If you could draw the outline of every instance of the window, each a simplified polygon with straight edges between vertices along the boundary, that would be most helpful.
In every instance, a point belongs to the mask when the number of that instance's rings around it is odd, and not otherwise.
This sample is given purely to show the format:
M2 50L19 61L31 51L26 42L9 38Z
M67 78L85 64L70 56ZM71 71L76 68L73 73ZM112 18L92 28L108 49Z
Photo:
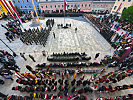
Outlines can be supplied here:
M87 4L85 4L85 7L87 7Z
M25 8L27 8L26 5Z
M58 8L60 8L60 5L58 5Z
M125 0L122 1L124 2Z
M102 4L101 7L103 6Z
M36 2L38 1L36 0L35 0Z
M128 0L129 3L131 0Z
M52 8L52 5L50 5L50 8Z
M31 6L28 7L31 8Z
M114 8L114 11L117 7L116 5Z
M56 9L56 4L55 7Z
M78 7L80 7L80 4L78 4Z
M117 0L119 1L121 0Z
M13 4L14 3L16 2L13 0Z
M89 8L91 5L92 4L89 4Z
M70 6L73 7L73 5Z
M24 0L22 0L23 2L24 4Z
M83 3L82 6L83 8Z
M92 6L95 7L95 5Z
M20 3L20 0L18 0L18 3Z
M62 5L62 9L64 6L65 5Z
M22 9L22 6L21 7Z
M96 6L99 7L99 5Z
M40 7L43 8L43 6Z
M69 8L69 5L68 6Z
M47 4L45 7L46 8L48 8Z
M28 0L26 1L29 2Z

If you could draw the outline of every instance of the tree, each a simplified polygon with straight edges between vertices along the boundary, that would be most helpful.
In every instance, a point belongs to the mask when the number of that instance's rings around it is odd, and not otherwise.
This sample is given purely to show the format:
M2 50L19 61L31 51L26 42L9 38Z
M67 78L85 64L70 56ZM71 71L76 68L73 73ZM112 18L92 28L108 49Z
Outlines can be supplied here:
M123 10L122 15L122 19L128 21L128 22L133 23L133 6L132 6L128 7L128 8Z
M22 12L20 8L16 6L15 7L15 8L17 12L20 16L22 16Z

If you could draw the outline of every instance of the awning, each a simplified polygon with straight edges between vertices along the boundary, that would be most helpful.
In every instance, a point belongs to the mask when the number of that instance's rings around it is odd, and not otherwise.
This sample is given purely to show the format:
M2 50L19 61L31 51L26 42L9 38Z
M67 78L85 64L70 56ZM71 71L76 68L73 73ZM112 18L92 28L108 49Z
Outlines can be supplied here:
M86 10L82 10L80 11L87 12L91 12L91 10L84 9Z

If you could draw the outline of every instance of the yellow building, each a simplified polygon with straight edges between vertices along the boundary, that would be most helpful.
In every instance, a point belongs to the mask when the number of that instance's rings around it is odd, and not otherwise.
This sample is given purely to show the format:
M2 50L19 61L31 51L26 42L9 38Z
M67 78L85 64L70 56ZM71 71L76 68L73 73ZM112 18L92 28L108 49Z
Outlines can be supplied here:
M124 9L130 7L128 6L133 6L133 0L116 0L116 1L111 11L112 14L117 14L117 16L121 16L122 12Z
M0 19L4 18L3 17L3 11L6 15L7 12L8 14L8 12L1 2L0 0Z

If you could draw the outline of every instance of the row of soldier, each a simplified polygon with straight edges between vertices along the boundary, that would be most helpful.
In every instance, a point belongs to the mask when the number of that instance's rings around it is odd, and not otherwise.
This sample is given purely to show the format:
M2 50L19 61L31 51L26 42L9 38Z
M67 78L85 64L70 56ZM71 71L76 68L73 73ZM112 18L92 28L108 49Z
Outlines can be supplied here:
M46 22L46 26L48 27L42 28L40 31L37 27L37 29L33 28L31 31L31 29L27 30L25 28L25 32L22 33L20 40L24 43L28 45L28 44L32 45L34 42L37 46L37 44L41 44L41 45L45 46L47 39L52 28L54 24L54 20L51 19L50 21L49 18Z

